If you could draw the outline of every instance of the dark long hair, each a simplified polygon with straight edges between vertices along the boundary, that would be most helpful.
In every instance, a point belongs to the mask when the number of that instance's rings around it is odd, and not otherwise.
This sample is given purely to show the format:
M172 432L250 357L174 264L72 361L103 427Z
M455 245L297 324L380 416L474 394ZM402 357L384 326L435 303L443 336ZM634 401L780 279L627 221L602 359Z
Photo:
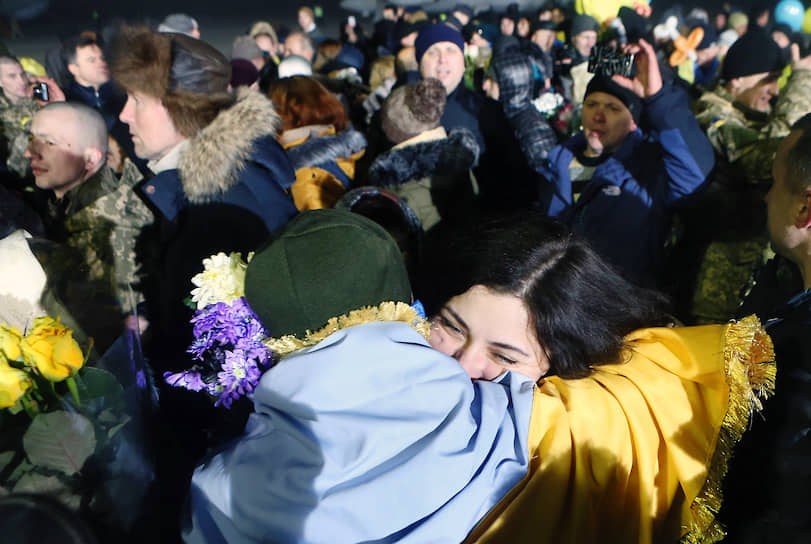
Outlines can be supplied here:
M517 296L524 302L540 344L547 350L551 366L548 374L569 378L585 377L595 365L621 362L624 345L623 337L641 327L663 325L668 322L666 298L661 294L636 287L625 280L581 238L557 222L537 216L521 215L487 221L454 236L450 243L443 243L442 257L432 259L433 278L428 310L436 311L448 300L476 285L482 285L498 293Z

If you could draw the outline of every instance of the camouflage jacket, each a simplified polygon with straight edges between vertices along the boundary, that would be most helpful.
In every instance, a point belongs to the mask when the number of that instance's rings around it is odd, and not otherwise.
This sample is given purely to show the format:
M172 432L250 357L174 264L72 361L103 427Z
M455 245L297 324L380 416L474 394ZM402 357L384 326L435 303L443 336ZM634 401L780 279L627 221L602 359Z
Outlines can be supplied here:
M753 285L755 277L769 255L764 197L771 184L774 155L779 142L788 134L793 123L811 110L811 70L794 71L770 115L754 111L734 102L733 98L723 87L704 93L694 105L697 119L705 131L716 153L717 165L710 184L700 197L682 217L685 230L676 255L684 261L685 271L681 280L688 286L674 298L690 302L681 317L687 322L700 324L726 321L733 317L743 298Z
M79 252L88 271L88 280L104 286L123 313L130 313L143 298L138 291L141 277L140 263L136 256L135 248L139 238L154 221L153 214L132 189L141 177L131 174L132 169L118 180L110 168L105 165L85 182L68 192L62 199L49 201L49 213L57 231L61 230L64 241Z
M34 114L38 109L37 103L32 99L27 98L16 104L12 104L5 96L0 95L0 123L2 123L2 136L5 147L2 151L8 169L14 174L21 178L26 177L30 170L30 162L24 158L23 154L27 147L28 141L27 129Z
M693 108L700 125L704 129L718 156L726 163L738 165L737 171L747 180L754 183L770 183L773 157L780 140L788 134L793 123L811 110L811 70L798 70L792 74L781 94L771 115L756 112L736 103L731 95L721 87L703 94L696 102Z

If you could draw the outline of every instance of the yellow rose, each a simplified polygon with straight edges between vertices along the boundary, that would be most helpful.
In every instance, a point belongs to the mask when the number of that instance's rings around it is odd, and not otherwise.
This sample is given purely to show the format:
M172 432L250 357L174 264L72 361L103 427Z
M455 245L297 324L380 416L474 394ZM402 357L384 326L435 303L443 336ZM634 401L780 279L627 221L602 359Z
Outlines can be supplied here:
M0 328L0 352L3 352L9 360L15 360L19 358L21 354L20 347L21 338L22 336L20 331L17 327L2 325Z
M29 365L34 367L46 378L51 381L60 381L73 375L81 368L84 362L84 357L78 344L72 337L72 331L50 317L44 317L35 319L33 328L22 340L20 345L24 361Z
M29 390L32 385L31 378L23 371L12 367L4 362L0 362L0 408L7 408L12 406Z

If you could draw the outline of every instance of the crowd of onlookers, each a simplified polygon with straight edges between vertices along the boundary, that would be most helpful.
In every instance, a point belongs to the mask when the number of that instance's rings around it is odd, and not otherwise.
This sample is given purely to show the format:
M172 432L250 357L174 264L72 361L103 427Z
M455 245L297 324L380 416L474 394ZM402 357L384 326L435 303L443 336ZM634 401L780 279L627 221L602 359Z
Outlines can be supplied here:
M774 318L778 351L788 391L772 418L796 434L763 439L803 444L808 427L791 419L810 402L801 389L811 373L807 349L797 341L808 321L808 301L791 298L810 286L807 231L811 221L811 157L804 120L811 111L811 36L768 2L746 10L679 5L652 14L649 5L595 8L594 13L576 13L564 4L551 2L538 10L522 13L515 4L498 13L460 4L442 14L388 4L373 25L364 28L359 17L349 15L336 30L324 27L310 6L299 7L295 26L256 20L223 52L205 42L205 31L187 14L171 14L155 27L137 25L81 31L66 38L41 60L0 55L1 237L24 228L57 300L101 353L127 329L140 332L154 376L188 367L191 311L184 303L203 258L221 251L252 252L300 211L332 207L356 211L382 224L401 248L416 296L431 299L426 275L447 234L490 215L528 212L554 217L586 238L597 252L637 286L663 291L672 298L674 321L684 324L720 323L755 312L765 321ZM169 453L158 459L157 474L163 481L161 503L179 512L190 470L207 448L244 422L248 408L238 406L226 415L196 397L169 389L162 393L159 439ZM796 470L809 473L795 452L770 465L777 481ZM747 519L746 505L735 505L737 519ZM14 295L15 285L2 285L3 294ZM789 432L775 423L769 433Z

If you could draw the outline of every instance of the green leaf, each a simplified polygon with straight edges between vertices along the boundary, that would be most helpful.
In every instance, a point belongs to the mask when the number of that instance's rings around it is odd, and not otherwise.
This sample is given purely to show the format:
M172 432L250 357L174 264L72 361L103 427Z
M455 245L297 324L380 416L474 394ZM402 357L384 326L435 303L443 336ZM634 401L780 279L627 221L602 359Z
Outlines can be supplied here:
M80 471L88 457L94 452L96 445L96 438L92 423L85 417L79 414L62 411L57 411L38 415L31 423L23 438L24 449L31 463L63 472L68 475L72 475Z
M26 461L22 461L14 470L8 479L9 482L13 482L19 479L34 468L34 466Z
M107 434L110 439L130 421L130 416L124 416L124 419L118 424L109 429Z
M121 394L123 389L117 379L112 373L98 368L90 367L84 367L79 373L77 383L78 389L83 402L87 399L92 399Z
M15 453L11 451L8 451L0 453L0 472L6 469L8 465L14 457Z

